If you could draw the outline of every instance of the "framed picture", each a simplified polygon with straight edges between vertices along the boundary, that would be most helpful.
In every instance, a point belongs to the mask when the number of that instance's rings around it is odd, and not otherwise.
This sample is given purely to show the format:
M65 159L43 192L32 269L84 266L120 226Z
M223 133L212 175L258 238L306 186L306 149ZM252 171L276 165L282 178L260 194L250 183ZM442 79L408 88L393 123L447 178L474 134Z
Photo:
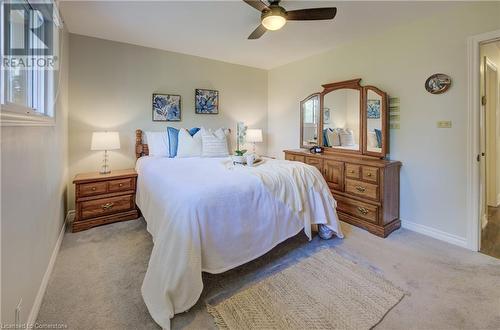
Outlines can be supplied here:
M181 95L161 94L153 94L152 101L152 121L181 121Z
M367 118L370 119L379 119L380 117L380 111L381 101L379 100L367 100Z
M219 92L215 90L197 89L195 91L195 113L200 114L218 114L219 100Z
M329 124L330 122L331 113L330 112L330 108L325 108L327 107L323 108L323 121L325 124Z

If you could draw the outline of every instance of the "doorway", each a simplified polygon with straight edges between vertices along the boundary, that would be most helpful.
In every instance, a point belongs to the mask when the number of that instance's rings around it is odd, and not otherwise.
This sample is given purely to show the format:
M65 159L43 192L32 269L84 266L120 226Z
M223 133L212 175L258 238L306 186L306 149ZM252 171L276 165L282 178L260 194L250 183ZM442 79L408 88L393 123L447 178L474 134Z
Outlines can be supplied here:
M481 102L480 121L480 191L481 229L480 252L500 259L500 73L497 68L500 68L500 40L496 40L480 44L480 50L481 65L480 72L481 76L480 87Z

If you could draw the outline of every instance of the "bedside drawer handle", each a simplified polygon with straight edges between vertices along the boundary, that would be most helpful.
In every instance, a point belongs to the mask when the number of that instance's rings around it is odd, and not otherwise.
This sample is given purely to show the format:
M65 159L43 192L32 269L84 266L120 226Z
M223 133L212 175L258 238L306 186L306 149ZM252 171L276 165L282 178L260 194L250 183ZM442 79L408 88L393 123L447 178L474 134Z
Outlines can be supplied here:
M356 190L359 192L365 192L366 188L361 186L356 186Z
M368 214L369 213L368 209L367 209L363 207L357 207L357 210L364 215Z
M95 186L91 188L92 191L96 191L97 188Z
M112 208L114 205L114 203L109 202L107 203L102 205L102 209L104 210L108 210Z

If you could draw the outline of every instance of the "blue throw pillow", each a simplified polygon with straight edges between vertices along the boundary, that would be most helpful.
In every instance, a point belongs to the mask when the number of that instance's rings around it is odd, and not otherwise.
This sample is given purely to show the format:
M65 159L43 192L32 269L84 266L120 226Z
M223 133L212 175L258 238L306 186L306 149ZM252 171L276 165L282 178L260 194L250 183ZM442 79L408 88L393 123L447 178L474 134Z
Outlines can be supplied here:
M323 132L323 146L326 147L330 147L329 143L328 142L327 133L327 129L324 129Z
M377 129L374 129L376 135L377 141L377 147L380 148L382 147L382 137L381 130Z
M178 148L178 139L179 129L177 129L173 127L167 127L167 132L169 143L169 157L172 158L176 157ZM191 136L192 136L197 133L200 129L200 128L195 127L188 130Z

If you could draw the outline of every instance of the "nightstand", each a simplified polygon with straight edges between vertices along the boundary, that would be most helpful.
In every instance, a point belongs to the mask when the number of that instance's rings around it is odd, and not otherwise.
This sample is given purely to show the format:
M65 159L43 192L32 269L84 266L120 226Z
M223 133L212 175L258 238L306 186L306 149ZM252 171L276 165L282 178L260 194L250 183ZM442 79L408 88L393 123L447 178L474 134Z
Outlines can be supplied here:
M137 219L139 216L135 203L137 172L133 169L126 170L115 170L108 174L100 174L97 172L80 174L76 175L73 182L75 185L75 202L76 206L75 217L72 227L73 232L85 230L97 226L114 222Z

